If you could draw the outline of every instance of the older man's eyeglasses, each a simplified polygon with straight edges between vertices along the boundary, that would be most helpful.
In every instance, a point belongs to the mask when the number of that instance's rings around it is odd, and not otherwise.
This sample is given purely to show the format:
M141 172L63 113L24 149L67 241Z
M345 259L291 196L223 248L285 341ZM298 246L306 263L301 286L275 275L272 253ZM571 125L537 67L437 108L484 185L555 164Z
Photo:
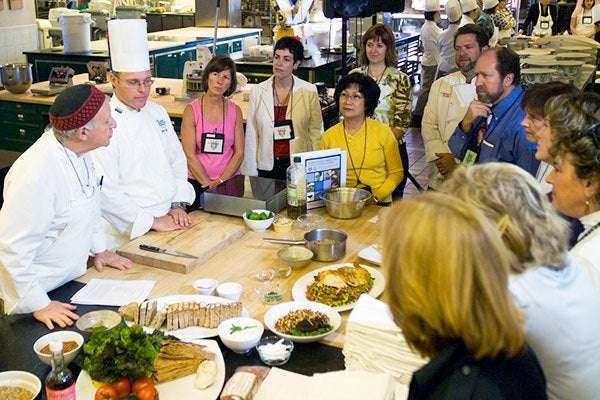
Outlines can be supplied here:
M116 74L116 78L122 82L127 86L132 89L136 89L141 85L142 85L146 88L150 87L154 82L154 79L150 78L144 79L145 80L129 79L123 79L117 75Z

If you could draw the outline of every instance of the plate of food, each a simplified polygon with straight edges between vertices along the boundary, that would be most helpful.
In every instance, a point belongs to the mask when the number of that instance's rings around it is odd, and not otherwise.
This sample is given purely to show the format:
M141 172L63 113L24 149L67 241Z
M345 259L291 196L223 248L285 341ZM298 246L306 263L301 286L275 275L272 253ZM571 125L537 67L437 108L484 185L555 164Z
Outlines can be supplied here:
M183 340L208 338L218 336L217 327L224 320L236 317L248 317L249 313L239 301L232 301L221 297L201 295L172 295L149 300L142 303L131 303L119 308L119 312L123 317L127 325L139 324L143 326L146 332L150 333L156 329Z
M160 377L164 383L157 383L155 387L161 400L179 400L189 398L197 400L213 400L217 399L225 381L225 366L222 354L216 340L205 340L175 341L170 341L173 346L168 352L172 358L162 360L162 368L158 368L157 373L161 373ZM96 392L101 385L95 384L86 370L81 370L75 385L76 396L78 400L94 400ZM169 377L164 374L185 373L181 371L187 368L187 375L171 380L163 381Z
M280 336L298 343L304 343L317 341L334 332L338 329L341 324L341 315L331 307L321 303L306 301L293 301L279 304L270 308L265 314L264 319L265 324L271 331Z
M361 294L366 293L375 298L381 295L385 287L385 279L382 273L372 267L354 262L356 263L349 263L336 264L317 269L302 276L294 284L292 290L292 298L296 301L314 301L328 305L338 312L345 311L352 309Z
M374 244L370 246L363 249L357 253L358 257L377 265L381 265L382 261L382 256L380 250L381 250L379 244Z

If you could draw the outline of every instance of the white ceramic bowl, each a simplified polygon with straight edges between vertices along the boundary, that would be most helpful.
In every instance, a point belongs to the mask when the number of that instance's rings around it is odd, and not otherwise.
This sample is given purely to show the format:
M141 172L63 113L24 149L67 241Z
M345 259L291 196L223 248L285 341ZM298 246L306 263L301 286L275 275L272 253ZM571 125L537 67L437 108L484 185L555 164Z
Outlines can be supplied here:
M33 397L30 399L35 399L38 395L41 390L41 382L39 378L33 374L29 372L23 371L10 371L0 372L0 386L14 386L23 388L33 393Z
M315 302L301 302L293 301L279 304L270 308L264 315L264 321L267 328L277 335L298 343L305 343L317 341L334 332L341 326L341 317L339 313L332 308L324 304ZM298 336L287 334L275 329L275 325L278 320L286 315L290 312L296 310L301 310L306 309L323 313L329 317L329 322L333 328L329 331L322 334L311 336Z
M193 282L193 287L196 292L201 295L212 295L219 284L218 280L211 278L202 278L204 279L199 279Z
M91 332L95 326L102 326L106 329L109 330L121 323L122 318L120 314L114 311L110 310L95 310L97 311L92 311L80 316L76 323L76 327L81 331L87 332Z
M263 209L253 209L252 211L256 213L268 213L271 217L267 219L261 220L251 220L246 217L246 211L242 215L243 219L247 226L254 231L260 233L265 232L272 224L275 217L275 214L269 210Z
M262 323L255 319L245 317L229 318L218 325L217 331L223 344L234 352L239 354L243 354L250 351L259 343L264 331L264 327Z
M242 285L236 282L226 282L217 286L216 289L219 297L225 298L234 301L238 301L240 298L242 293L243 287Z
M77 343L77 348L68 352L63 352L65 364L65 367L72 362L79 353L84 342L83 336L77 332L64 330L65 331L58 331L52 332L41 337L34 343L33 348L39 359L44 363L50 366L51 364L51 354L46 354L41 352L42 348L50 344L53 340L74 341Z

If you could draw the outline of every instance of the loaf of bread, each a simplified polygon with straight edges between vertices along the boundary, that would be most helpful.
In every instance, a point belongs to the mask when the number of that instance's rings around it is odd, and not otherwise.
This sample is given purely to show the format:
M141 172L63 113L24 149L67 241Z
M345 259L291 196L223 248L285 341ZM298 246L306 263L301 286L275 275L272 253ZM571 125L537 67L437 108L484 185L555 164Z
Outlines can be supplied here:
M242 309L242 302L222 303L213 303L209 304L190 302L171 304L166 308L167 324L168 331L186 328L192 326L198 326L210 328L215 328L223 321L227 319L240 316Z
M159 329L163 324L167 314L163 311L158 309L156 301L149 301L139 304L141 303L134 302L120 307L118 311L123 317L127 321L154 329Z

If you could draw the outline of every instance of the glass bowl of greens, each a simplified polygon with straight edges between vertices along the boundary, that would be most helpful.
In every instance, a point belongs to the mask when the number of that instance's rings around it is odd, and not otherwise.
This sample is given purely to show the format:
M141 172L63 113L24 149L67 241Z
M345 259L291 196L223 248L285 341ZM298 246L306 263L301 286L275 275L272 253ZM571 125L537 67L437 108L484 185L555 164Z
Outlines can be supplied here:
M256 293L262 302L267 305L272 305L277 304L282 302L287 290L284 285L279 282L275 281L267 281L269 282L264 282L258 285L255 290Z

